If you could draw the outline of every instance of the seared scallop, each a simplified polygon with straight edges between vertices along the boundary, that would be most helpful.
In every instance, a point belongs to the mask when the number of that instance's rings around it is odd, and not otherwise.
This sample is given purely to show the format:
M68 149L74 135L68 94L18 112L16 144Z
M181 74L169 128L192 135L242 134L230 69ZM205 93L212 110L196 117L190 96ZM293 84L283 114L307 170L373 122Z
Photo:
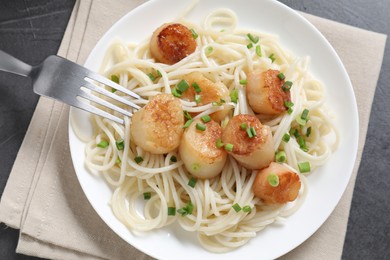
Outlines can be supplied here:
M162 154L170 152L174 150L179 146L181 137L183 133L184 118L180 100L169 94L158 94L151 99L145 106L133 114L131 128L132 141L138 146L151 153L158 154Z
M284 77L280 76L280 70L270 70L264 71L258 70L254 70L248 74L247 79L247 96L249 104L254 112L261 114L276 115L280 114L287 110L284 101L291 101L290 91L282 88L285 83Z
M212 81L199 72L192 72L191 74L185 75L183 79L188 83L190 87L182 94L181 98L191 101L195 101L195 95L199 95L199 101L197 106L202 106L214 102L229 101L229 91L225 85L220 82L216 83ZM231 108L226 108L226 109L215 112L210 115L213 119L218 122L224 119L229 112ZM199 88L200 92L196 92L196 90L193 86L195 83Z
M268 166L274 159L275 152L273 148L274 143L270 127L262 124L256 116L245 114L240 114L230 119L223 131L222 140L225 145L225 147L228 151L239 163L239 164L248 169L261 169Z
M226 162L227 154L223 148L217 148L216 144L218 139L221 138L222 130L219 124L212 120L206 123L199 118L194 120L188 128L184 131L179 148L180 156L184 163L186 169L193 175L199 178L205 179L206 178L212 178L220 174ZM196 124L200 125L198 128ZM197 128L203 129L201 131Z
M255 180L253 186L253 191L256 197L262 199L265 203L270 204L280 204L293 201L298 197L299 191L301 187L301 182L298 174L292 171L287 167L283 165L278 163L272 162L269 166L259 171L258 172Z
M153 57L159 62L171 65L178 62L189 55L195 51L197 44L194 38L190 29L183 25L178 23L170 23L168 24L164 24L155 30L151 38L150 45L150 50Z

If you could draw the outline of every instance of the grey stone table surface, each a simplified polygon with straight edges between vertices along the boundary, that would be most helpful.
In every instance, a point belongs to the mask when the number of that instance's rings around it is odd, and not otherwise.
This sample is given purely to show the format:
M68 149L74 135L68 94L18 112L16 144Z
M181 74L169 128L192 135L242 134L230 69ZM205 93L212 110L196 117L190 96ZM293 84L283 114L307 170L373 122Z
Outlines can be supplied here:
M373 104L365 147L355 186L342 259L390 259L390 77L390 61L389 42L387 42L384 60ZM40 62L47 56L57 52L75 0L0 0L0 49L12 54L28 63L35 64ZM3 191L17 153L25 134L39 97L32 93L29 80L24 78L0 72L0 196ZM373 1L357 0L281 0L281 2L297 10L365 29L390 35L389 13L390 9L390 0L377 0ZM0 224L0 259L37 259L35 258L14 253L17 245L18 231Z

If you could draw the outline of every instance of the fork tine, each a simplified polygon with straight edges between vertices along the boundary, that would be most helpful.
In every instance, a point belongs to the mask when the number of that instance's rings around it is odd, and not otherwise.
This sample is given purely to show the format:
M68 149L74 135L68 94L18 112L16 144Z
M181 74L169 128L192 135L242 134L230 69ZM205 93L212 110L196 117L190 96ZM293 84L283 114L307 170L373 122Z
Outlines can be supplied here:
M133 114L129 112L109 102L94 95L93 94L83 91L79 93L78 96L82 97L90 101L92 101L98 104L106 107L123 114L123 115L131 117L132 115Z
M102 94L109 97L122 103L130 106L137 109L141 109L139 108L141 107L127 100L120 96L116 95L105 89L89 82L85 82L83 85L84 87Z
M95 107L87 103L77 100L76 100L75 104L72 104L76 107L86 111L106 118L123 125L124 124L124 120L117 117L109 113Z
M126 94L138 99L141 99L141 97L137 94L116 83L99 74L93 72L89 72L91 73L88 73L88 78L92 79L118 90Z

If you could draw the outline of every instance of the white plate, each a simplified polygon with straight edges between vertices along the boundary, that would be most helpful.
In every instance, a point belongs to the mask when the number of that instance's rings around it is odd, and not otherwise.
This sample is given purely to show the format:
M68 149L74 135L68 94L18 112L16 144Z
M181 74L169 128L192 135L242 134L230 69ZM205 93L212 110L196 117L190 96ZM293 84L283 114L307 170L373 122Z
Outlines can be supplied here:
M237 259L250 256L259 259L273 259L285 254L299 245L312 235L324 222L332 212L339 201L348 183L354 165L358 142L358 118L357 107L351 83L344 67L334 50L316 28L293 10L276 1L268 0L248 0L244 1L230 0L200 0L187 19L201 23L208 13L217 8L224 7L234 10L239 18L239 27L251 28L279 35L282 46L290 50L297 56L311 56L311 72L326 85L328 92L328 100L337 116L337 124L341 137L340 146L326 165L315 171L309 177L310 188L308 196L302 207L293 215L289 217L284 225L273 225L260 232L246 245L232 252L224 254L214 254L203 249L197 241L195 234L183 231L178 226L172 226L138 237L134 235L116 219L108 205L112 192L104 180L89 173L84 166L84 143L77 139L71 126L69 129L69 138L72 157L77 176L88 199L98 214L110 228L126 241L143 252L159 259ZM91 69L97 70L104 53L112 39L118 37L126 41L139 42L147 37L162 23L171 21L180 13L187 8L192 1L188 0L152 0L134 10L121 19L105 34L92 51L85 65ZM75 116L85 130L90 128L85 114L73 108L70 116Z

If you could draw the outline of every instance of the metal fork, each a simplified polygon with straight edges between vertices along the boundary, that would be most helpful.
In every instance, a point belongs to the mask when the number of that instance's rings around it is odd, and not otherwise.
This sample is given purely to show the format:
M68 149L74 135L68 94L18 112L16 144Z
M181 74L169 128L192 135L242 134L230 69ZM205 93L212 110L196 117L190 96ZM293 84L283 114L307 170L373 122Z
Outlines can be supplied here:
M131 117L132 113L113 104L91 93L96 92L139 110L139 106L97 85L95 81L120 91L137 99L141 99L141 97L118 84L100 75L66 59L53 55L48 57L40 64L36 66L31 66L0 50L0 71L4 71L32 78L33 87L33 91L37 94L55 99L67 104L109 119L124 125L124 120L92 105L90 101L103 106L109 108L126 116Z

